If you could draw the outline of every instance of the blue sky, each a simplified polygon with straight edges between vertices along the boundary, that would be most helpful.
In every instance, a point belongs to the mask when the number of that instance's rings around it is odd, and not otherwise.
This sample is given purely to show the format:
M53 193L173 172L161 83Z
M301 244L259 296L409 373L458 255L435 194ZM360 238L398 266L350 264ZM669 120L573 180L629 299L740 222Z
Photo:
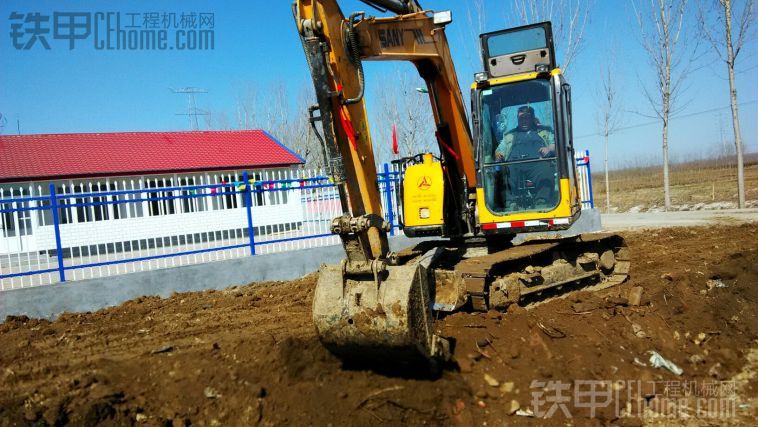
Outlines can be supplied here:
M247 83L264 89L258 96L265 96L265 89L282 82L289 88L293 107L299 90L310 79L291 15L290 1L135 1L99 2L68 0L46 1L1 0L0 13L0 112L7 118L4 134L16 133L17 119L23 133L44 133L188 130L187 118L175 114L186 110L186 97L172 93L169 89L192 86L207 89L209 93L197 96L198 107L216 112L233 110L236 96ZM612 165L636 159L646 160L660 157L660 124L635 112L651 113L639 83L653 76L639 45L632 13L627 1L596 1L586 31L586 43L570 72L574 101L576 147L591 150L599 161L603 149L595 118L599 64L607 61L610 39L616 43L619 91L627 111L623 126L634 127L611 136ZM46 51L38 44L29 50L15 50L11 37L11 12L51 14L55 12L120 12L124 20L127 13L214 13L215 49L206 51L110 51L93 49L93 38L77 40L75 49L68 50L68 41L47 37L52 49ZM682 118L673 118L669 142L674 157L713 153L724 137L731 142L731 120L728 108L728 87L723 64L707 53L687 81L688 88L682 95ZM459 76L465 91L479 65L478 53L473 51L475 31L470 28L467 8L470 3L462 1L428 0L421 3L431 9L452 9L454 20L447 30ZM758 83L744 71L737 75L743 134L748 151L758 152ZM505 1L484 1L488 11L485 30L490 31L507 26ZM740 56L741 69L756 71L758 52L755 39ZM372 94L372 81L377 81L396 66L384 64L368 64L369 98ZM358 9L378 14L357 0L341 2L345 14Z

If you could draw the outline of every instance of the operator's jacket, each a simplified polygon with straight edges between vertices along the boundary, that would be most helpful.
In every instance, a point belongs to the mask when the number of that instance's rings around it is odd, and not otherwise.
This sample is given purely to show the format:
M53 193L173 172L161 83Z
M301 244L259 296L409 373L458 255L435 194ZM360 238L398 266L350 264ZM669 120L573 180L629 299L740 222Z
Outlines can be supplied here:
M521 188L521 181L528 180L534 183L533 197L537 200L541 200L541 204L551 205L556 199L553 184L554 168L548 162L515 163L507 166L505 173L505 188L506 192L503 196L506 201L511 200L515 192ZM520 160L535 160L541 158L540 149L554 143L554 137L552 128L539 125L527 131L513 129L505 134L502 141L496 150L496 155L502 155L506 162L514 162Z
M553 130L550 126L538 125L534 129L527 131L522 131L517 128L511 130L505 133L500 143L495 151L496 155L501 154L506 161L512 161L516 159L509 159L512 152L516 138L522 138L527 135L531 136L535 134L540 138L534 138L539 140L542 146L546 147L555 143Z

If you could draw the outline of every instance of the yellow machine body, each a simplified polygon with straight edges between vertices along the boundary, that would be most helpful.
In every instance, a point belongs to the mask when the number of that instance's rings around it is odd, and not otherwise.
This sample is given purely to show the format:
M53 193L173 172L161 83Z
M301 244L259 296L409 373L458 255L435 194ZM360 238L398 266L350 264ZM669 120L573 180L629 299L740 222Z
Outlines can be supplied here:
M580 204L577 198L575 189L570 183L568 179L560 179L560 191L561 197L559 205L547 212L538 211L532 212L521 212L510 214L500 215L489 210L485 203L485 196L483 188L477 188L477 205L480 224L526 221L535 220L548 220L562 218L570 218L576 215L580 209Z
M405 229L416 229L417 232L431 234L440 234L433 231L437 230L441 232L444 225L444 185L443 172L441 163L435 161L430 153L425 153L421 163L408 166L405 171L403 182L403 219Z

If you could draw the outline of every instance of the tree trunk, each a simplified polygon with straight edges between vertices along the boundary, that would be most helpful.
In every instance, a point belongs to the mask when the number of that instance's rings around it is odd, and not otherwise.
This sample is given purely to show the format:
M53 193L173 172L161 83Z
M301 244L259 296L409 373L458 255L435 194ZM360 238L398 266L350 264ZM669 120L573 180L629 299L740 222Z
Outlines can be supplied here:
M732 25L731 0L724 0L723 4L724 8L725 18L728 75L729 79L730 93L730 100L736 151L737 159L738 202L738 207L741 209L745 208L744 167L742 141L739 120L737 98L737 93L735 81L734 64L734 55L732 41Z
M609 136L606 125L606 131L604 135L605 139L605 144L604 142L605 148L604 156L605 178L605 182L606 204L606 213L610 213L610 190L609 186L608 151L608 142Z
M663 156L664 191L664 207L665 211L669 211L671 208L670 183L669 174L668 143L668 112L664 113L663 126L663 142L662 146Z
M659 0L660 10L661 27L663 42L661 46L663 58L662 64L663 68L663 80L661 84L662 95L661 116L663 124L662 135L663 166L664 178L664 211L670 211L671 205L668 147L668 127L670 110L671 96L672 51L673 49L672 42L670 38L669 27L670 22L666 17L665 6L663 0Z
M668 130L670 107L670 93L668 90L668 83L670 80L670 67L666 73L666 83L662 98L662 120L663 124L662 133L663 169L664 177L664 210L668 212L671 208L670 184L669 169L668 142Z

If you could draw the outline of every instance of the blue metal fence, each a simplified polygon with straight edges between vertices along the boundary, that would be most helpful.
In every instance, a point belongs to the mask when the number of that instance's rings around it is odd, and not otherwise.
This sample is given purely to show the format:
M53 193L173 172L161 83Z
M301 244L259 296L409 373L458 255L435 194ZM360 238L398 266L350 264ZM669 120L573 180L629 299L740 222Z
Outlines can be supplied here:
M327 177L317 171L287 171L270 179L246 172L227 181L209 184L160 186L160 180L140 182L138 188L120 189L108 191L74 191L51 184L30 189L26 195L6 197L0 188L0 290L75 280L90 277L97 277L244 256L339 243L338 239L330 233L331 219L341 213L338 193ZM386 164L377 176L386 221L393 225L390 234L395 235L399 228L395 199L398 188L399 173ZM577 159L580 179L590 180L589 152ZM581 184L584 206L592 207L591 182Z
M578 174L577 178L579 186L581 200L583 209L594 208L594 198L592 184L590 158L589 150L585 150L584 152L580 152L576 154L577 174Z

